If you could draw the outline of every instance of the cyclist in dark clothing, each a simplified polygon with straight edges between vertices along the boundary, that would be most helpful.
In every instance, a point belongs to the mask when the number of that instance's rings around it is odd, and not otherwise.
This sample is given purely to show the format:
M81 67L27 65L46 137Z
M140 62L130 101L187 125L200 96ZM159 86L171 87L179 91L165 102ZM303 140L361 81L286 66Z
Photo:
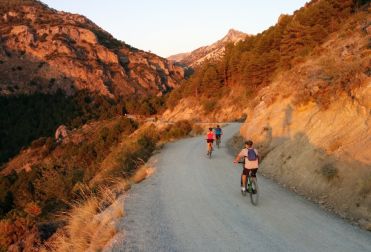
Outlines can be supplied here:
M221 141L221 137L223 134L222 130L218 124L217 127L214 129L215 133L216 140L217 140Z

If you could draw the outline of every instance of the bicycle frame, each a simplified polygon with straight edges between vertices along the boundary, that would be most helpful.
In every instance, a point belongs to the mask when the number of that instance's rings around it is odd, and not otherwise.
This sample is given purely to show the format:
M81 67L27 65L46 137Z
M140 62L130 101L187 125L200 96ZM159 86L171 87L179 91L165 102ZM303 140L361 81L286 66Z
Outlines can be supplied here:
M259 191L258 186L256 181L255 179L254 183L251 174L251 170L248 175L247 175L245 187L246 193L247 191L250 195L251 203L256 206L258 203ZM240 162L242 161L238 162L241 163L244 170L244 162ZM243 175L241 173L241 186L243 185L242 181L242 177ZM254 189L253 186L253 182L254 184ZM242 194L245 195L245 193Z

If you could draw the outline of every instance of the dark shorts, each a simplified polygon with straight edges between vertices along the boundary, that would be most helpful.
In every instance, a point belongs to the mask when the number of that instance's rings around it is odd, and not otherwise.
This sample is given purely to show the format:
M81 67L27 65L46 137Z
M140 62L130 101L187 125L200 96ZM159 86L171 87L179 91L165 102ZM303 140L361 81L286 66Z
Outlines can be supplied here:
M242 172L242 176L243 175L249 176L248 175L251 171L251 177L256 177L256 174L258 170L258 168L254 169L248 169L244 168Z
M222 136L217 134L216 137L216 139L220 139L221 137Z
M213 143L214 139L207 139L207 143Z

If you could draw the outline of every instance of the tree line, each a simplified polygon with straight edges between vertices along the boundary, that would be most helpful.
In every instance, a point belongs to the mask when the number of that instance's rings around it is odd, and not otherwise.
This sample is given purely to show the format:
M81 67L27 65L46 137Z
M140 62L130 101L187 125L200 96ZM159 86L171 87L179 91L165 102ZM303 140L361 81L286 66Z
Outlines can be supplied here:
M277 73L281 71L290 69L297 64L304 61L307 56L312 52L314 48L324 42L331 33L338 31L343 23L355 10L358 7L370 1L362 0L322 0L320 1L312 1L305 6L298 10L292 15L282 15L276 24L256 36L249 36L244 40L236 44L230 44L226 45L225 55L221 61L207 61L202 65L196 69L192 77L188 80L179 88L171 93L168 100L168 106L172 107L183 97L195 96L202 100L208 99L216 94L222 94L229 91L231 86L238 84L247 87L251 96L261 88L269 84Z

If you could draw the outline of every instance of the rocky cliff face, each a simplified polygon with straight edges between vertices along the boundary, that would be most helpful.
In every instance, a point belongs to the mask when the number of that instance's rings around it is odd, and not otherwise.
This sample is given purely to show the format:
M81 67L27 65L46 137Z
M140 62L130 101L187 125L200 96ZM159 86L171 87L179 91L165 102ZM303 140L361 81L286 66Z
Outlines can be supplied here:
M37 1L25 1L18 4L5 4L0 7L0 95L28 94L37 92L52 93L59 89L63 90L68 94L72 94L76 91L84 89L108 96L122 96L135 94L146 95L160 95L174 87L184 78L185 69L177 64L152 54L134 48L116 39L83 16L60 12L51 9Z
M199 65L206 60L215 59L220 59L224 55L225 45L228 43L236 43L239 41L244 39L248 35L242 32L230 28L226 36L211 45L207 46L201 47L191 52L178 54L168 57L169 60L180 62L189 66L195 66Z

